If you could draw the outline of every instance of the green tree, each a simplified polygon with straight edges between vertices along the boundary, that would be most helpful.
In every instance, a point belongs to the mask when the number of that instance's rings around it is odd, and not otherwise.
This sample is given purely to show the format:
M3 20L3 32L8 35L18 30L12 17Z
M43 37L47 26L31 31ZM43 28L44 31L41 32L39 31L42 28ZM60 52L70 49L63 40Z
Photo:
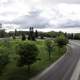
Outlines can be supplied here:
M22 40L26 40L26 38L25 34L22 34Z
M36 45L33 43L28 43L24 42L24 43L19 44L17 48L17 52L19 55L20 56L18 60L18 66L22 66L27 65L28 67L28 72L30 72L30 68L31 64L35 63L37 60L38 53L38 49Z
M38 31L36 29L35 33L35 37L38 38Z
M33 40L34 42L35 38L34 29L33 27L30 27L28 38L28 40Z
M0 38L2 38L6 37L6 35L5 37L6 33L4 29L3 29L1 30L0 31Z
M60 35L56 37L55 42L55 44L56 42L59 47L63 47L63 46L68 44L68 40L64 35Z
M51 53L53 49L53 42L51 40L47 40L45 41L46 47L47 52L48 50L49 61L51 58Z
M17 30L15 29L14 35L17 36Z
M39 36L41 37L39 38L44 39L44 36L42 35Z
M80 40L80 33L75 33L74 35L74 39L79 40Z
M15 39L16 39L16 36L13 34L12 38Z

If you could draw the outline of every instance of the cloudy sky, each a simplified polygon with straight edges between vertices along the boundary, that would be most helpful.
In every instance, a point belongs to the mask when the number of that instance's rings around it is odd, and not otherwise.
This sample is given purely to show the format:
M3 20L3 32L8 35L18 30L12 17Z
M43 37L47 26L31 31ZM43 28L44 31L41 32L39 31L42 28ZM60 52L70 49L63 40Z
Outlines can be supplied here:
M0 0L0 22L4 24L2 25L7 29L12 29L16 28L21 29L26 29L30 26L34 26L35 28L42 29L44 31L53 30L57 30L55 31L61 30L65 32L80 32L80 0Z

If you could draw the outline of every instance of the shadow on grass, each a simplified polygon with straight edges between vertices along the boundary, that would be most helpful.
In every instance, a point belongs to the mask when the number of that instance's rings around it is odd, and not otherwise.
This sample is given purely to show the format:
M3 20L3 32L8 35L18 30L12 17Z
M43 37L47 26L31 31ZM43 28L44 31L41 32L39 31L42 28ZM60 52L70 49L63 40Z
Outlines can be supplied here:
M11 72L3 75L1 80L29 80L29 76L27 72L27 68L23 67L24 68L19 68L13 69L15 70Z

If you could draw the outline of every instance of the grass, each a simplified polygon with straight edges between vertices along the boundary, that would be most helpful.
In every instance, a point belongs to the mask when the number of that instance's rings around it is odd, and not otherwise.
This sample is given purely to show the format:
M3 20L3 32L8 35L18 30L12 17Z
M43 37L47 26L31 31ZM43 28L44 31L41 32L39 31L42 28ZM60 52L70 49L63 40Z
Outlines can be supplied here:
M0 80L27 80L32 77L36 75L46 68L51 64L57 60L57 59L63 55L66 50L66 48L65 47L61 48L60 48L57 46L54 47L52 53L51 57L51 61L48 60L48 52L46 50L45 44L45 40L38 40L34 42L38 47L39 49L39 56L38 57L42 60L37 61L36 63L32 64L31 68L31 72L30 77L28 77L27 68L27 66L25 66L21 68L17 67L16 64L17 60L16 57L16 53L15 49L16 45L22 42L23 41L16 39L18 40L12 40L8 41L11 42L7 44L11 46L12 47L7 48L9 49L11 53L10 54L11 61L6 67L3 71L3 73L0 77ZM1 41L0 44L0 46L6 46L4 45L8 46L3 42L5 41ZM33 42L31 41L25 40L27 41L25 42Z

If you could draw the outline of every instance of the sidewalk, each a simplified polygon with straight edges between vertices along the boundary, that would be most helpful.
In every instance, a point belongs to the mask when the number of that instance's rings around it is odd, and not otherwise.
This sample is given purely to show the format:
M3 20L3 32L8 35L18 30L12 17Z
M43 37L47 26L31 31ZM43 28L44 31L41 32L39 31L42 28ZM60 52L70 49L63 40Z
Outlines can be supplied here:
M79 60L76 67L70 80L80 80L80 60Z

